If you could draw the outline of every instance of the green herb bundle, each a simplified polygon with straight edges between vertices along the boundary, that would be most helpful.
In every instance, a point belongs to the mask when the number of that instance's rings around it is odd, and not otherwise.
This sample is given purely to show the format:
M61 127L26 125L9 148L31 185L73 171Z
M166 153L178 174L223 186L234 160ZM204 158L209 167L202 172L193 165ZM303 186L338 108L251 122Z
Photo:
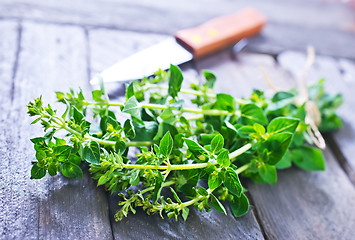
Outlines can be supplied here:
M277 169L289 168L293 164L307 170L323 170L325 166L321 150L312 146L318 130L329 131L341 127L341 121L334 111L342 103L341 95L331 96L324 92L322 81L308 88L308 98L304 101L299 101L300 92L296 89L278 92L268 99L262 91L254 90L249 98L237 99L228 94L216 93L212 90L217 77L210 72L203 70L204 85L192 84L189 89L181 89L183 75L178 67L172 65L168 72L158 71L155 76L132 82L126 86L126 102L114 102L110 101L102 85L100 90L92 90L92 101L85 98L82 92L56 92L58 101L66 105L66 110L60 114L49 105L45 106L39 97L27 105L29 115L36 118L31 124L39 123L44 127L45 136L31 139L36 153L31 172L31 179L42 179L48 172L51 177L61 172L67 178L82 178L82 167L88 167L94 179L112 193L119 193L123 200L118 203L121 207L114 217L119 221L140 206L149 214L159 213L162 217L166 214L169 218L181 216L186 220L189 214L189 206L195 206L201 211L210 211L212 207L226 214L224 203L228 204L236 217L242 216L248 211L249 203L239 177L245 177L259 183L275 184L277 180ZM193 108L185 107L184 98L188 94ZM134 157L127 153L138 150ZM125 117L124 121L117 120Z

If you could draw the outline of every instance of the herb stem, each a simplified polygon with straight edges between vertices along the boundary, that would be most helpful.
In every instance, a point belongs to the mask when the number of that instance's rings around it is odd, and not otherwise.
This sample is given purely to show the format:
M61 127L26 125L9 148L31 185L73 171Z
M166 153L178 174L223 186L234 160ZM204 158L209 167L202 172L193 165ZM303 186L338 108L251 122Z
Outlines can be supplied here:
M189 94L197 96L207 96L209 98L215 98L216 96L216 94L214 93L205 93L203 92L190 89L180 89L180 91L179 92L187 94ZM149 89L155 88L156 89L161 89L168 90L168 86L159 85L155 84L150 84L146 87L147 91Z
M186 108L181 108L180 111L183 112L195 113L197 114L212 115L216 116L223 115L228 115L231 113L230 112L223 110L214 109L210 109L202 110L204 109ZM145 103L140 103L140 107L144 108L153 109L157 109L164 110L168 108L169 106L157 104ZM85 105L90 105L109 106L115 106L124 107L124 103L114 102L104 102L100 103L90 102L85 102Z
M173 180L171 180L163 183L162 182L162 187L165 187L173 185L177 182ZM146 193L147 192L151 191L155 189L155 186L154 186L147 188L139 192L142 194Z
M127 164L117 164L114 166L118 168L137 169L142 169L161 170L165 170L169 169L170 171L173 170L183 170L196 169L205 168L212 165L218 165L217 161L212 161L214 162L200 163L185 164L167 165L147 165ZM240 155L251 148L252 145L249 143L229 154L229 158L231 159L236 157Z

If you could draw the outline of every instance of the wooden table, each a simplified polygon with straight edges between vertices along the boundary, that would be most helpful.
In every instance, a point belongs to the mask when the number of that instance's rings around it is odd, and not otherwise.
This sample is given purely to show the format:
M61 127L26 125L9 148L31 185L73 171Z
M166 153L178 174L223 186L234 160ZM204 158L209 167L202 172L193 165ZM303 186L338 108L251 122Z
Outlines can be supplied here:
M310 82L326 76L328 92L342 92L345 102L339 112L344 121L344 128L326 137L328 147L324 152L327 165L325 172L306 172L295 167L278 172L278 181L276 185L257 184L243 180L249 190L251 208L246 216L235 219L228 208L228 217L216 211L202 213L192 210L187 222L162 219L158 216L147 216L140 211L118 223L113 221L113 215L117 206L117 198L106 193L103 188L98 188L87 172L81 180L68 179L60 175L39 180L30 180L30 169L34 151L29 138L43 134L39 127L29 126L31 120L27 117L25 104L42 94L46 102L53 102L55 98L54 90L66 91L71 87L81 87L87 96L91 88L87 80L99 71L139 50L158 42L179 29L195 26L213 17L234 12L247 5L245 1L212 0L180 1L148 0L94 1L0 0L0 121L0 239L265 239L354 239L355 227L355 126L354 122L355 62L355 10L336 1L306 0L286 0L282 1L258 0L247 3L266 14L270 22L261 35L251 39L247 49L235 57L229 49L202 60L184 64L182 68L187 78L196 78L201 69L211 69L218 77L217 90L237 96L248 96L254 86L271 92L262 77L260 66L264 66L270 78L278 88L288 88L294 86L293 75L302 68L305 60L304 53L307 45L312 44L319 55L309 75Z

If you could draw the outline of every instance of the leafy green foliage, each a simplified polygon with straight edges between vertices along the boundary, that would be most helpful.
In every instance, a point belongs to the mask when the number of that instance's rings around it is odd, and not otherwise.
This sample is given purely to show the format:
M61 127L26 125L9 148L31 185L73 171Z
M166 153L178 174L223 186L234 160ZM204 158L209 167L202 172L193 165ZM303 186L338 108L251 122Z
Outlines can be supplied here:
M296 104L298 95L297 89L277 93L267 98L262 91L256 89L248 99L235 99L232 95L212 92L217 77L209 71L202 71L206 82L202 85L192 83L189 89L181 89L183 78L181 70L172 64L169 72L158 70L153 77L131 82L126 87L126 102L113 102L109 100L102 83L100 90L91 91L92 100L87 100L81 90L77 93L71 90L67 93L56 92L58 102L65 105L64 113L60 114L50 105L44 106L41 97L35 99L27 105L29 115L34 118L31 124L41 124L45 132L44 136L31 139L36 153L31 172L31 179L42 179L47 173L52 177L60 173L67 178L83 178L82 168L88 166L92 177L96 180L98 186L103 186L112 193L119 193L121 200L119 204L120 208L115 215L116 220L120 220L131 212L135 213L137 208L141 208L149 214L158 214L162 217L177 219L180 214L185 221L189 214L189 207L194 206L201 211L210 211L212 207L225 214L227 213L224 202L228 203L235 217L243 216L249 210L249 202L239 178L247 177L256 182L273 184L277 183L277 169L284 169L295 165L306 170L324 170L325 162L321 151L313 147L307 130L309 126L306 122L307 110L305 105L310 103L317 107L320 113L319 129L327 131L339 128L342 122L335 112L342 102L341 95L331 96L325 93L322 81L309 88L309 98L307 103ZM197 108L185 108L185 101L179 97L188 94L196 96L191 101ZM138 147L135 159L126 158L132 147ZM121 111L129 117L121 123L116 116ZM160 83L168 80L168 86ZM169 186L171 194L165 191Z

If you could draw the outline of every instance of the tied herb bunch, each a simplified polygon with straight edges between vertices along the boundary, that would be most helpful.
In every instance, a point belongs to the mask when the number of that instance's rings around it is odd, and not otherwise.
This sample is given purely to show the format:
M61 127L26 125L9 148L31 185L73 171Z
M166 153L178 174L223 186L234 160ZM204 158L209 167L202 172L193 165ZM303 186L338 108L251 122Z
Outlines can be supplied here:
M49 105L44 106L41 96L28 104L28 114L36 119L31 124L39 123L44 127L45 136L31 139L36 153L31 172L31 179L42 179L47 173L52 176L60 173L69 178L82 178L82 168L88 167L92 177L112 193L118 193L122 200L118 203L121 207L114 217L119 220L140 207L149 214L159 213L162 217L177 218L180 214L185 221L189 214L189 206L196 206L200 211L210 211L211 207L226 214L224 203L229 205L235 217L245 215L249 208L249 202L239 178L241 176L259 183L275 184L277 180L277 169L289 168L293 164L307 170L324 170L325 165L321 150L313 146L321 131L329 131L341 127L341 121L334 111L342 102L341 95L331 96L324 92L323 80L308 88L307 98L300 102L298 89L277 92L270 99L261 91L255 89L249 98L236 99L230 95L221 93L217 94L212 90L217 77L209 71L203 71L204 85L192 84L189 89L182 89L183 74L177 66L171 65L169 72L159 70L153 77L131 82L126 87L126 102L111 102L101 83L101 89L92 91L92 100L87 100L81 91L56 92L57 101L66 105L66 110L60 114ZM188 95L194 107L185 107L184 98Z

